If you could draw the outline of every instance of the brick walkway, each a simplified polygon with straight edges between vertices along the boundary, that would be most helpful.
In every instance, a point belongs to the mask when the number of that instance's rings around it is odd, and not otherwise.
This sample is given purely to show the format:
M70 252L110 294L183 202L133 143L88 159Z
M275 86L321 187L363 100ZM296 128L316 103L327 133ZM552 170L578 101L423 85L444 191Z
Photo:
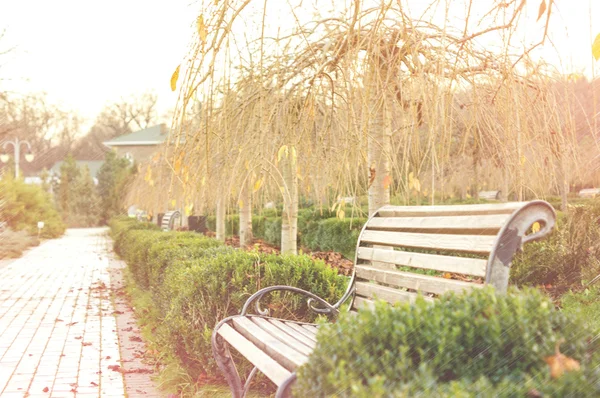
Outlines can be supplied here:
M109 370L109 366L120 364L119 344L116 329L116 321L108 288L109 283L106 229L68 230L64 238L48 241L0 269L0 394L1 398L18 397L99 397L125 397L122 373Z

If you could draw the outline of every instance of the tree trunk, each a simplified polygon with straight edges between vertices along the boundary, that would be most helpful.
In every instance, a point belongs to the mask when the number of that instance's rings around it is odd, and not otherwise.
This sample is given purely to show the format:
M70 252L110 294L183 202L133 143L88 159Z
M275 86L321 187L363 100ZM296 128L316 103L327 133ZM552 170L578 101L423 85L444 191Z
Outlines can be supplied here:
M390 184L391 180L389 155L391 151L391 113L383 93L379 90L375 80L371 87L372 92L370 96L368 150L368 161L370 170L368 196L369 215L371 215L380 208L390 203Z
M239 204L239 225L240 247L244 248L252 244L253 237L252 228L252 208L251 204L252 198L252 187L250 187L250 179L247 179L242 185Z
M223 242L225 241L226 232L225 225L226 211L225 200L221 197L217 200L216 217L216 239Z
M288 154L283 155L281 161L282 173L284 181L283 193L284 205L282 215L281 253L286 253L297 254L297 226L298 204L298 189L297 166L295 155L295 151L290 148Z

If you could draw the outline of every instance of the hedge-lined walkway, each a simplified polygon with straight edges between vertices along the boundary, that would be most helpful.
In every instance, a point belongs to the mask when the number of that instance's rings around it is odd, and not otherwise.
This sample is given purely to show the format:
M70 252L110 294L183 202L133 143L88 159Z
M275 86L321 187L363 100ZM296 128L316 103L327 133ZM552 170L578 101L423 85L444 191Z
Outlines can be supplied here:
M109 289L110 285L107 229L88 229L68 230L65 236L59 239L48 241L0 269L0 397L44 396L61 397L84 396L123 397L125 393L123 376L120 372L111 370L108 366L121 365L116 320Z

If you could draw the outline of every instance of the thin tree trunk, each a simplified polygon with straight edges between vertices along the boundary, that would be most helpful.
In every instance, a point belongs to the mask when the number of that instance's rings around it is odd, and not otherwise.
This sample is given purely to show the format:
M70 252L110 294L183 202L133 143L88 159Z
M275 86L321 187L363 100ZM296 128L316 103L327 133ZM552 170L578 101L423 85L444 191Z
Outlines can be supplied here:
M221 197L217 200L216 217L216 239L223 242L225 241L226 232L225 225L226 212L225 205L225 200Z
M282 173L284 181L284 192L283 194L284 202L282 217L281 253L286 253L297 254L297 226L298 204L298 189L297 166L296 160L294 155L295 151L290 149L288 155L283 155L281 161L282 169Z
M380 208L390 203L390 190L389 186L391 181L389 156L391 149L391 113L383 95L373 84L371 88L371 92L368 146L368 162L370 166L370 185L368 191L369 215L371 215Z
M246 179L248 180L242 184L242 189L240 194L239 211L239 225L240 247L246 247L252 244L253 237L252 228L252 208L251 204L252 198L252 189L249 185L250 183L250 179Z

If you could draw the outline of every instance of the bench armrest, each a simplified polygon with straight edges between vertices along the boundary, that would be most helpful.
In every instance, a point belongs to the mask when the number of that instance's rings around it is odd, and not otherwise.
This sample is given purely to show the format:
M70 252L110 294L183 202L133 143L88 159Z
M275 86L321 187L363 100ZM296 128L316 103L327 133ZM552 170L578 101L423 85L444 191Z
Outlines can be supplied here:
M312 293L296 287L278 285L264 288L258 291L248 298L241 311L241 315L246 315L253 302L255 302L255 309L260 315L267 316L269 311L270 310L261 308L260 301L264 295L272 292L279 291L290 292L300 294L308 297L307 302L308 307L313 311L320 314L335 315L339 313L338 309L320 297ZM316 302L319 306L314 306Z

